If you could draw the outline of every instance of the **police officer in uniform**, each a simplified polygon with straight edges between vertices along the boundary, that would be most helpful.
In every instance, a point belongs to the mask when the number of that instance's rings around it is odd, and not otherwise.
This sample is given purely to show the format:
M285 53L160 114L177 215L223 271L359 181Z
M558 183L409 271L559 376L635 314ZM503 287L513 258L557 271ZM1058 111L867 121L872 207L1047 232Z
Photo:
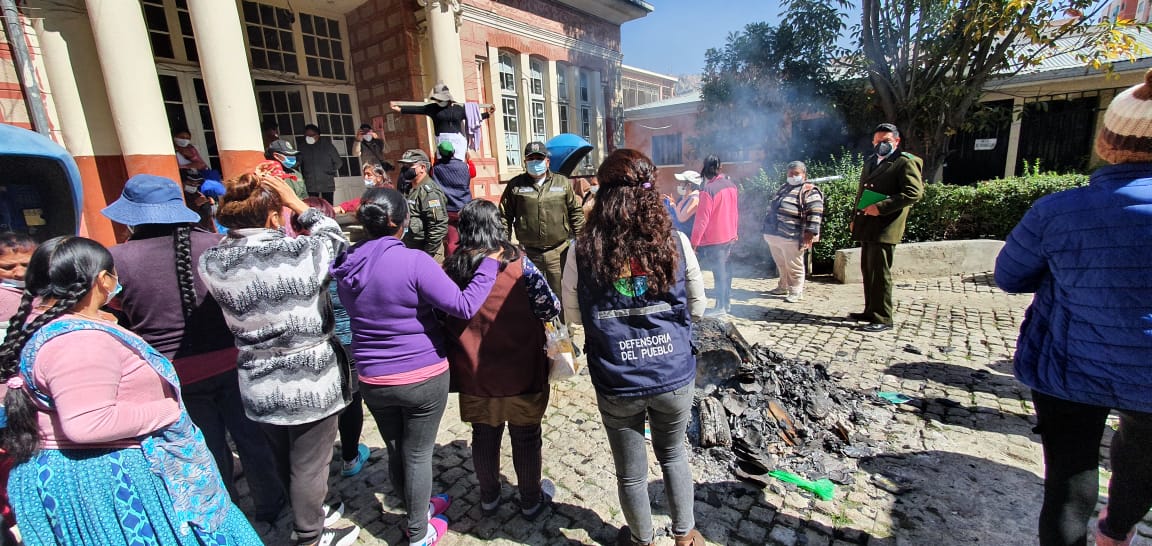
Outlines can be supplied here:
M875 333L891 329L893 324L892 280L890 272L895 247L902 239L911 206L922 198L924 190L922 178L923 161L914 155L899 151L900 135L896 126L886 123L878 126L874 131L873 142L876 152L865 160L855 203L860 204L864 190L883 194L884 199L862 208L856 207L850 228L854 239L861 243L861 270L863 278L865 305L864 312L848 314L851 319L868 322L861 330Z
M548 282L554 293L559 294L561 289L561 273L569 246L569 240L575 237L584 226L585 218L579 201L568 178L550 170L549 152L544 143L536 141L528 144L524 151L526 172L509 181L501 198L500 207L506 230L510 237L514 231L517 240L524 248L529 259L544 272Z
M423 250L441 264L444 259L443 241L448 231L448 218L446 208L446 197L441 187L430 175L430 160L426 153L418 148L405 151L399 162L401 166L400 179L398 189L407 196L410 216L408 229L402 240L408 248Z

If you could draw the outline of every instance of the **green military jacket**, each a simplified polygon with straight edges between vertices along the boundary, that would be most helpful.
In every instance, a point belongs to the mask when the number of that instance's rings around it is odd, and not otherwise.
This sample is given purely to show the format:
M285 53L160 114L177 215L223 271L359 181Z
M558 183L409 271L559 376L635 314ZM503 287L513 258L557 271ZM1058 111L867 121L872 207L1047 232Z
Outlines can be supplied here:
M446 208L446 198L442 189L434 179L428 175L420 185L410 189L407 196L410 216L408 231L403 240L408 248L423 250L438 261L442 261L444 257L443 242L448 230L448 220Z
M583 228L585 219L580 203L568 178L562 175L549 172L538 189L534 184L534 179L528 174L518 175L508 182L501 198L500 207L505 229L510 238L514 230L518 242L526 248L541 249L551 249L576 236Z
M889 155L877 165L875 156L869 156L865 161L854 204L859 203L862 192L867 189L889 197L876 203L880 216L866 216L861 209L855 208L853 212L853 239L862 242L896 244L900 243L905 231L906 222L911 206L922 198L924 191L922 176L923 160L907 152L898 152Z

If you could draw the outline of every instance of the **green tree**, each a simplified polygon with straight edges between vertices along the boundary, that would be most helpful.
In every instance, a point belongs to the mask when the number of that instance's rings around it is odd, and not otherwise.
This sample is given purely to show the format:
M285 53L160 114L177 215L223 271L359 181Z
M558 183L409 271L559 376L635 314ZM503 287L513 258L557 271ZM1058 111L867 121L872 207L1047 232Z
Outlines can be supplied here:
M994 78L1013 76L1056 55L1074 55L1079 62L1107 70L1112 60L1126 57L1133 59L1142 52L1132 33L1149 27L1129 21L1096 20L1105 3L1094 0L859 0L860 24L854 29L860 44L860 54L852 60L866 74L885 118L901 127L905 148L924 156L926 177L934 179L947 154L949 137L968 126L986 85ZM827 0L829 7L847 8L846 0Z
M708 49L702 85L702 106L697 125L698 135L692 144L698 155L719 151L722 160L745 159L761 151L765 165L807 154L811 145L821 143L805 139L795 140L783 129L799 118L840 120L835 111L836 97L845 85L839 82L843 75L832 61L848 53L837 43L847 29L847 15L833 5L822 0L795 0L785 3L782 21L776 25L761 22L748 24L742 31L730 34L723 48ZM837 139L829 149L836 149L840 143Z

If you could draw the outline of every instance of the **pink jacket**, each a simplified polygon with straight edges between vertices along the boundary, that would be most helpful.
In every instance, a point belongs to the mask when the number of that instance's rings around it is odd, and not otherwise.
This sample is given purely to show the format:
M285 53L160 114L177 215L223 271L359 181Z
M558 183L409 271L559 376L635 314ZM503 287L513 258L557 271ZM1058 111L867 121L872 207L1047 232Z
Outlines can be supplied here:
M738 202L738 188L727 176L721 174L706 183L700 192L700 200L697 210L691 240L693 249L703 246L723 244L737 240L739 219Z

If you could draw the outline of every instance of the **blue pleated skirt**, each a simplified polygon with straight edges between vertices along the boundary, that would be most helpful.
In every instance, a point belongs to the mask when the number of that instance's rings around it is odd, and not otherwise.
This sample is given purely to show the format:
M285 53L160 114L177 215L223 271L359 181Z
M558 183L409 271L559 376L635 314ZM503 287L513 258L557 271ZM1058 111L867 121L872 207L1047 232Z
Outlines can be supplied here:
M192 531L181 535L170 497L162 480L154 474L140 449L124 449L42 450L29 461L15 467L11 473L8 488L10 500L25 545L95 546L142 546L161 545L186 546L263 545L259 537L238 508L230 504L228 515L219 529L205 530L193 527Z

